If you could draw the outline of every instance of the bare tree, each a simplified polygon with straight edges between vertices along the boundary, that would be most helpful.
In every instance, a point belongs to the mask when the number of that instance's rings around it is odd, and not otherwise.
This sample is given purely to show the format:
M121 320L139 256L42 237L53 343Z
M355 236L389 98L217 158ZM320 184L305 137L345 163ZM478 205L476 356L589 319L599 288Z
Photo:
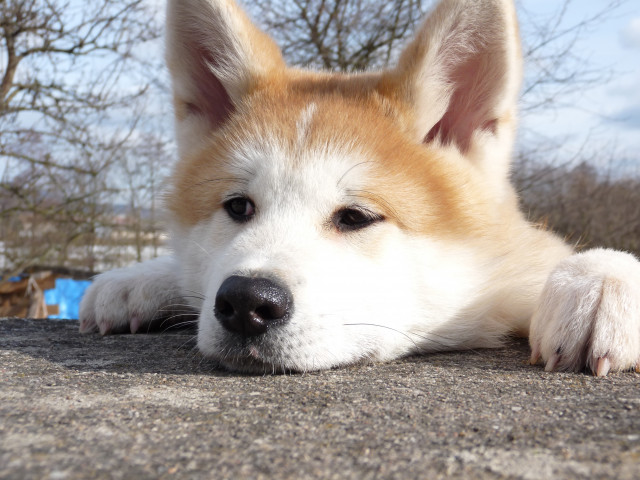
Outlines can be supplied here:
M373 2L369 0L265 0L248 6L268 32L275 36L286 58L295 65L323 68L340 71L356 71L388 64L398 44L404 41L420 20L424 12L422 0L390 0Z
M54 249L64 261L66 246L82 236L95 234L98 202L103 202L107 193L116 190L108 185L108 171L125 149L138 121L131 106L146 93L149 84L146 65L136 50L160 36L160 28L143 0L1 0L0 5L0 60L4 65L0 77L0 220L13 225L14 230L1 232L6 255L15 245L13 267L19 269L49 256ZM42 226L58 223L57 233L65 237L64 241ZM31 237L42 240L29 242L30 248L25 248L25 239ZM85 221L88 212L92 212L91 221Z
M525 60L526 72L522 94L521 111L524 115L530 112L565 106L562 102L562 96L580 90L584 90L606 83L614 73L610 70L594 67L591 62L577 51L577 43L594 28L611 18L627 0L608 0L602 2L598 9L572 22L568 20L569 11L577 2L573 0L563 0L556 3L554 11L548 15L537 16L520 0L517 3L523 39L523 55Z
M127 243L134 247L136 261L143 261L143 249L150 245L153 249L153 255L157 255L159 244L159 217L157 213L157 204L159 193L162 189L163 179L162 171L164 166L168 164L171 157L171 147L166 140L154 133L147 132L143 134L127 153L120 159L119 166L127 183L125 191L127 197L127 225L122 225L121 236L129 238Z
M640 176L619 175L620 170L612 157L609 169L595 168L592 163L584 162L573 165L551 166L547 163L529 161L527 174L531 177L538 176L538 180L530 183L522 192L521 201L525 210L531 218L539 219L544 223L551 226L579 248L603 246L629 251L640 255Z

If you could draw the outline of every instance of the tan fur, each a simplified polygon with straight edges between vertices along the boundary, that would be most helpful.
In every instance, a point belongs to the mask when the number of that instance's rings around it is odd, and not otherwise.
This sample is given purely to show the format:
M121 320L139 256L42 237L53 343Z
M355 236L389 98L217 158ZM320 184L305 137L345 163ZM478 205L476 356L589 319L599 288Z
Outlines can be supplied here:
M233 145L233 139L250 134L258 138L272 138L287 139L290 161L296 159L295 150L301 148L312 149L327 143L347 144L355 138L372 153L370 161L376 165L379 181L374 183L361 194L379 207L387 217L403 228L421 234L466 232L470 234L485 227L489 220L483 212L489 210L482 187L468 170L465 162L455 149L428 149L414 143L396 122L399 114L392 117L388 114L389 105L381 105L381 99L375 90L366 91L366 82L328 82L323 79L307 78L303 92L297 88L300 79L298 74L296 81L269 88L263 88L253 94L240 108L237 115L219 132L214 133L204 149L179 164L174 177L174 187L167 204L180 222L193 225L211 216L223 199L221 194L233 181L233 173L225 169L225 159ZM318 113L314 119L302 146L294 143L296 122L301 112L312 100L317 104ZM421 211L415 212L416 205L421 206Z

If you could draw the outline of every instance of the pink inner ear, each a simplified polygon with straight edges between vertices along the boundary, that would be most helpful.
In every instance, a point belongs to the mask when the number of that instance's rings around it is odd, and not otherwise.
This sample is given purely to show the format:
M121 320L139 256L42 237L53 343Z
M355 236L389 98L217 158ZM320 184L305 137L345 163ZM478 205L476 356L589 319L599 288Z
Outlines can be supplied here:
M233 103L225 88L211 70L210 65L216 66L216 62L209 51L200 46L192 46L193 58L197 59L192 66L192 81L196 90L196 103L187 103L186 107L189 114L196 114L205 118L209 121L213 129L218 128L228 119L235 110Z
M442 118L433 126L425 136L424 142L430 142L437 139L444 144L456 144L463 154L469 150L474 132L481 130L496 133L497 119L493 117L493 108L497 101L504 80L497 70L489 71L489 65L495 66L496 59L489 60L487 55L474 55L456 66L450 74L451 83L455 88L446 111Z

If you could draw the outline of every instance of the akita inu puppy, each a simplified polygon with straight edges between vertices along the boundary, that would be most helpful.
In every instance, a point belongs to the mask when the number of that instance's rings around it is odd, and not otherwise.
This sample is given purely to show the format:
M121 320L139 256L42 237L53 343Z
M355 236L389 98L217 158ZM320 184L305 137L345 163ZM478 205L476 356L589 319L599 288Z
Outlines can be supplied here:
M179 158L166 199L174 255L100 275L84 297L80 312L82 332L139 331L157 321L168 306L188 303L198 314L198 348L230 369L260 372L324 369L366 360L383 361L414 353L498 346L505 335L529 335L533 364L542 358L548 370L591 370L598 375L637 367L640 360L640 263L629 254L599 248L578 254L554 235L525 221L508 177L522 69L516 17L512 0L441 0L391 70L347 75L287 68L275 43L250 22L233 0L170 0L167 13L167 59L172 78Z

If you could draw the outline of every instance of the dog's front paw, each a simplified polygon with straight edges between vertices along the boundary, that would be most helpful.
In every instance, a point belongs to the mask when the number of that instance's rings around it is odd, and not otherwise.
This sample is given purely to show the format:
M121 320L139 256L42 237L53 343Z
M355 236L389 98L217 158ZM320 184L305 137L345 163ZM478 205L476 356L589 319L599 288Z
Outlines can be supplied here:
M610 371L622 371L640 367L640 263L630 254L612 250L594 249L570 257L559 264L551 274L543 290L538 308L532 319L530 334L530 343L532 350L531 362L536 363L540 357L546 362L546 371L561 370L579 371L588 366L595 375L604 376Z
M173 259L164 257L130 267L111 271L100 275L96 278L83 297L80 307L80 333L88 333L98 331L102 334L128 332L134 333L144 327L150 327L153 321L166 317L171 306L181 303L179 289Z

